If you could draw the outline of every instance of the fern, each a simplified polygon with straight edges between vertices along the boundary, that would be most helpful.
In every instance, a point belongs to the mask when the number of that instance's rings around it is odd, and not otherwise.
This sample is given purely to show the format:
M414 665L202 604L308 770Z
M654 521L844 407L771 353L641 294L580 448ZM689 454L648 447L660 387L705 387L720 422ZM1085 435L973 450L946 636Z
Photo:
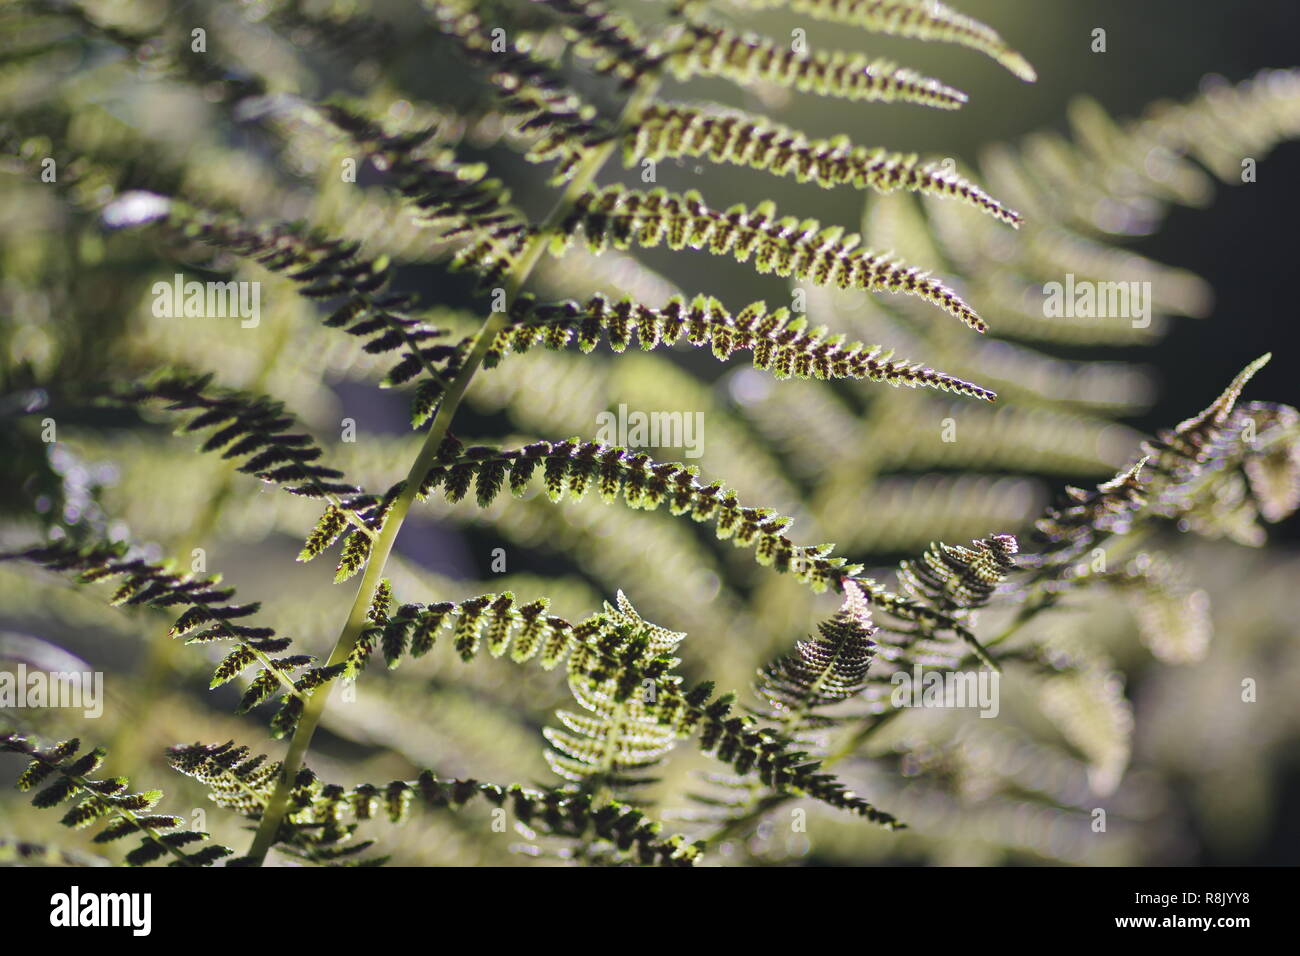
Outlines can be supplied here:
M958 295L925 272L858 247L862 237L837 227L822 228L816 219L778 218L774 203L763 203L749 211L742 204L722 212L709 208L694 190L678 197L658 188L646 194L612 186L580 197L562 229L567 236L581 225L591 251L599 253L607 244L622 250L634 245L652 248L663 242L676 251L684 248L705 249L712 255L729 255L743 264L753 258L757 272L811 279L814 284L916 295L947 312L977 331L986 331L987 325ZM562 237L551 244L553 254L563 252L567 245Z
M908 103L948 110L959 109L968 99L961 91L890 61L837 51L802 54L751 32L741 33L702 24L691 24L688 29L689 43L668 62L677 79L684 81L694 76L720 76L740 85L764 81L806 92L852 100Z
M852 699L866 688L867 673L874 655L874 645L870 638L878 631L872 621L867 598L856 584L848 581L844 586L845 602L835 616L819 624L820 639L799 642L792 653L766 666L762 672L759 693L768 703L770 717L791 730L830 726L834 720L817 712L821 709Z
M1072 138L1047 133L989 151L978 176L904 151L807 134L766 115L662 95L664 82L722 78L773 104L772 87L844 101L960 108L965 92L867 52L787 46L697 0L675 0L651 17L588 0L481 3L435 0L407 9L271 1L214 16L201 57L174 16L143 21L111 6L31 1L6 10L0 52L7 277L3 390L6 526L0 576L17 614L117 640L124 660L158 614L185 643L153 641L126 698L136 714L165 713L171 740L250 739L261 717L288 746L277 758L236 742L172 746L167 761L254 836L240 856L152 808L159 795L94 777L104 753L4 736L42 807L81 795L64 824L106 823L98 841L142 835L126 863L261 865L279 854L323 866L438 860L469 846L486 863L510 860L453 815L479 797L539 853L585 864L691 865L709 858L765 863L769 814L799 799L815 802L818 853L852 853L911 822L920 859L985 840L1001 852L1093 861L1103 853L1004 835L1038 807L1077 816L1101 798L1125 805L1134 715L1118 675L1126 633L1102 614L1116 592L1131 599L1137 636L1163 664L1201 659L1222 590L1169 529L1256 545L1300 504L1300 412L1243 398L1256 361L1206 411L1148 439L1115 424L1150 405L1150 377L1139 367L1042 353L1036 345L1153 342L1172 316L1206 311L1205 283L1120 247L1124 235L1151 231L1170 203L1204 203L1210 178L1300 132L1300 80L1277 72L1120 125L1086 102L1071 110ZM974 50L1030 82L1035 70L991 28L933 0L739 0L873 33ZM273 320L247 336L217 322L178 330L141 305L145 288L177 265L270 284ZM915 668L975 677L983 666L1021 689L1005 726L973 731L952 714L914 721L889 700L894 678ZM837 224L792 214L764 195L724 208L676 181L690 159L766 173L774 189L808 184L866 198ZM612 404L707 410L710 447L690 466L585 434ZM1043 318L1035 296L1065 272L1090 280L1152 282L1150 325ZM686 295L640 251L703 250L791 283L792 301L731 302L725 285ZM414 434L332 438L339 411L352 415L362 386L407 389ZM313 589L316 564L291 577L263 570L290 539L304 564L335 551L334 582L357 581L345 618ZM671 834L665 824L701 754L712 768L702 813ZM244 571L242 604L218 573L184 573L160 555L199 548ZM228 735L185 690L201 671L210 690L242 683ZM471 545L506 544L487 582L441 536L472 524ZM673 183L641 191L606 179L619 153L626 168L660 166ZM75 860L38 830L0 848L0 856ZM1114 476L1041 512L1049 481ZM161 404L199 444L198 456L148 424ZM748 351L753 369L680 363L669 348L686 344L722 363ZM66 75L66 51L79 50L78 83L34 83L31 64ZM376 760L354 776L328 759L353 747ZM147 612L105 618L95 584L113 582L107 603ZM317 659L285 636L333 633ZM154 114L194 117L182 133L148 121ZM714 689L754 680L750 701ZM999 746L1037 748L1029 759L1001 759ZM987 335L978 343L928 305ZM987 798L994 836L969 806ZM23 565L66 573L81 590ZM355 707L329 703L338 683ZM962 440L934 439L949 420Z
M909 387L931 387L993 402L997 396L987 389L913 362L898 360L880 346L865 346L859 342L844 345L842 336L831 336L824 327L807 330L805 318L795 317L784 307L769 313L765 303L755 302L733 317L717 299L697 295L688 305L682 297L674 297L662 309L651 309L627 298L613 304L599 295L582 304L571 302L549 305L529 304L518 310L524 314L501 332L484 359L486 368L499 364L508 352L524 353L537 341L558 350L575 340L583 352L591 352L603 337L616 353L626 350L634 331L643 350L675 344L683 335L692 346L710 345L713 356L724 362L735 351L746 349L752 351L754 367L772 371L776 378L856 378Z
M851 145L846 136L814 140L792 129L741 113L711 113L690 107L653 105L644 112L635 130L625 139L624 158L628 167L643 159L698 157L769 171L778 176L792 175L800 182L813 181L826 188L850 184L859 189L870 188L882 193L904 190L923 195L953 198L985 212L1004 223L1019 227L1022 218L972 183L936 162L919 164L916 154L907 155Z
M1008 47L993 29L938 2L923 2L919 0L740 0L745 6L758 7L779 6L820 19L857 26L883 34L958 44L988 55L1021 79L1030 82L1036 81L1036 73L1023 56Z
M190 850L183 849L208 839L205 833L184 828L182 817L152 812L163 796L160 790L132 793L126 777L99 779L90 776L101 768L107 753L102 747L80 755L81 743L75 737L43 749L15 732L0 736L0 752L16 753L31 760L15 785L24 793L39 787L31 802L35 807L47 810L77 799L60 821L65 828L82 829L101 823L107 824L94 836L94 843L103 844L139 834L142 843L126 855L126 863L136 867L174 856L169 866L209 866L233 852L217 843Z

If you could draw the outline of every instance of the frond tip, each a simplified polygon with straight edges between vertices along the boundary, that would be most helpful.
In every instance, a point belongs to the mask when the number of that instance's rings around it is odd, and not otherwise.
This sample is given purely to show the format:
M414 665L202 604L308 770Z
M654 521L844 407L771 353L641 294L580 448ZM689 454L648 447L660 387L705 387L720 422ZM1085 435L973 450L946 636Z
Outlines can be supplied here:
M1014 559L1019 549L1015 535L997 534L972 542L972 548L942 544L932 545L919 562L905 561L900 565L899 580L901 588L915 599L949 613L970 611L986 604L997 586L1016 567Z
M875 643L870 638L878 631L872 620L866 596L854 582L845 581L843 605L833 617L818 624L820 638L799 642L793 652L762 669L759 692L767 701L773 717L792 730L796 724L806 727L828 726L832 721L810 712L851 699L866 687L868 671L874 654Z

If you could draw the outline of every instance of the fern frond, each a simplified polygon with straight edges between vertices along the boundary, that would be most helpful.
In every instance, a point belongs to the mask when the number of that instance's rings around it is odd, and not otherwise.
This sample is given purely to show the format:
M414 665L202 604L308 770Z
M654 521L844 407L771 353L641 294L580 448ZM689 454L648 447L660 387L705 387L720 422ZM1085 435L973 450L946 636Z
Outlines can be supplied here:
M197 411L183 427L185 433L215 429L201 447L204 452L222 451L223 459L246 459L237 469L272 484L283 485L288 492L302 497L331 500L336 508L363 519L359 526L364 532L380 518L372 512L376 501L355 486L339 480L344 473L315 463L324 453L308 434L285 431L296 423L292 416L285 414L283 404L268 398L212 387L210 375L192 376L163 376L149 384L119 390L112 399L129 404L142 404L156 400L167 402L167 411ZM338 496L349 496L346 504Z
M250 225L233 216L221 215L154 194L134 192L124 194L104 209L104 221L112 227L133 226L160 221L175 234L252 260L271 271L284 274L298 285L300 294L314 301L337 299L344 300L323 322L365 340L363 347L368 354L405 353L389 371L381 384L386 387L401 385L423 375L429 380L422 383L436 397L455 373L460 357L457 347L429 343L446 335L445 331L428 325L406 313L414 302L408 295L383 292L391 277L391 267L386 258L371 260L358 257L359 244L330 238L295 224Z
M565 19L564 36L573 46L574 52L582 58L594 60L597 73L616 76L625 88L633 86L639 79L657 69L664 57L655 44L642 38L639 28L630 18L615 12L595 0L532 0L553 10Z
M622 701L614 701L606 688L611 683L592 680L580 671L570 671L569 686L577 702L588 714L558 711L556 715L564 728L545 727L542 734L550 745L544 755L554 774L565 780L581 784L586 788L605 788L621 797L630 789L656 782L643 774L674 747L677 735L672 727L663 725L652 707L647 707L636 694Z
M540 467L548 496L557 503L567 495L579 501L593 485L607 504L622 495L629 507L651 511L666 503L671 514L714 524L718 539L730 539L738 547L754 548L757 563L790 573L817 591L861 570L840 557L831 557L832 545L798 546L783 533L794 520L767 509L746 507L722 483L700 484L695 468L673 463L656 463L646 455L596 442L574 439L563 443L538 442L513 450L482 447L459 448L459 442L444 448L419 489L422 499L441 486L445 498L452 504L464 498L473 484L480 507L489 505L508 481L512 492L521 496Z
M1265 354L1251 363L1239 373L1224 391L1202 412L1181 422L1172 429L1160 432L1154 441L1147 443L1142 450L1152 457L1152 470L1176 483L1189 479L1209 460L1228 424L1231 413L1245 386L1258 370L1271 359L1271 354Z
M0 734L0 752L18 753L31 761L17 780L17 789L26 792L45 784L31 800L37 808L50 808L81 798L65 814L60 822L71 829L82 829L98 823L107 824L94 836L95 843L105 843L138 834L142 837L140 845L126 854L126 862L133 866L146 865L170 855L175 857L170 866L209 866L234 851L215 843L190 852L182 848L206 841L209 834L184 828L182 817L152 812L164 794L160 790L131 793L126 777L98 778L90 776L100 769L108 752L102 747L78 756L82 743L74 738L43 749L17 733Z
M834 720L814 712L819 709L848 700L864 690L875 646L871 638L877 631L864 593L854 582L846 581L843 587L845 600L833 618L818 623L820 638L798 642L793 652L767 665L760 673L759 693L767 703L769 716L791 731L804 728L829 726Z
M918 601L935 607L948 614L969 612L987 604L995 589L1016 566L1014 559L1019 549L1017 539L1012 535L1000 534L973 541L971 548L942 544L932 545L919 561L903 561L899 568L899 583L904 593Z
M957 44L987 55L1026 83L1038 79L1034 68L1022 55L1010 48L994 29L935 0L738 0L742 5L759 9L781 7L822 20L856 26L872 32L908 38Z
M678 196L660 188L644 193L613 185L581 195L552 243L552 253L562 253L579 226L585 231L589 248L596 253L609 245L622 250L634 245L651 248L665 242L671 249L704 249L714 255L727 255L744 264L753 256L757 272L809 279L816 284L914 295L926 300L978 331L987 331L987 324L956 293L924 271L859 247L862 238L839 227L823 228L817 220L777 216L775 205L767 201L750 210L740 204L722 212L709 208L696 190Z
M318 107L318 114L364 149L376 165L396 177L396 188L412 208L417 223L436 230L440 240L468 240L453 260L453 268L468 268L480 274L483 284L492 285L507 271L527 239L528 225L520 213L509 203L510 193L498 179L486 178L487 165L461 163L450 148L429 157L420 156L417 148L429 138L433 131L391 135L365 115L338 102Z
M1131 527L1137 513L1147 505L1148 497L1142 472L1150 459L1145 457L1132 466L1122 470L1113 478L1089 491L1069 485L1063 490L1068 503L1060 507L1049 507L1044 517L1035 521L1036 537L1043 544L1038 552L1025 556L1025 562L1033 568L1036 575L1068 573L1072 562L1097 544L1101 537L1112 534L1125 534Z
M698 722L702 748L733 768L739 777L755 772L761 783L776 790L798 795L803 794L852 813L892 830L903 829L903 825L891 814L881 811L849 790L835 777L820 770L821 763L804 752L793 750L786 739L772 731L756 727L752 718L732 716L733 695L726 695L700 708Z
M616 751L606 770L618 770L619 782L625 785L636 779L630 773L668 744L668 729L678 738L697 736L700 748L745 774L755 770L764 784L780 790L804 794L886 826L899 826L895 819L854 794L781 735L756 726L752 717L732 715L734 695L713 697L713 684L704 683L686 692L682 678L672 672L679 661L665 655L682 636L644 621L620 593L617 609L610 606L577 625L545 614L544 599L517 608L513 595L487 595L457 604L402 605L392 618L365 631L360 639L370 647L356 658L363 662L381 642L391 664L409 649L413 657L429 652L441 628L451 627L459 655L468 662L478 651L486 632L490 654L501 656L508 650L517 663L538 657L543 668L552 668L567 657L569 675L578 675L578 692L589 695L599 714L607 715L610 703L622 705L641 693L633 707L638 738L629 744L627 766L620 765ZM599 773L607 755L601 747L602 727L577 715L567 725L587 732L587 742L570 734L558 739L561 772L580 778Z
M358 823L384 816L397 825L408 819L412 805L459 809L478 797L494 807L509 807L520 823L552 836L573 839L591 837L610 842L620 854L628 854L639 863L691 867L700 859L701 848L676 835L664 837L660 824L646 819L642 811L616 801L596 802L590 794L526 788L518 785L503 787L469 779L441 779L428 769L412 781L395 780L381 787L363 783L350 789L321 782L310 770L302 771L293 792L294 806L282 837L284 849L301 851L308 859L322 859L352 838ZM264 756L251 757L248 747L236 747L233 742L217 745L197 744L172 748L167 755L173 768L207 785L215 802L250 819L258 819L273 787L278 764L268 765Z
M957 200L1017 228L1023 222L1021 216L939 162L921 163L917 155L852 145L847 136L812 139L794 129L737 111L712 111L680 105L652 104L624 140L624 164L629 167L644 159L695 157L768 171L778 176L793 176L800 182L814 182L826 189L843 184L887 194L899 190Z
M439 3L430 3L441 33L455 39L471 61L490 69L489 80L498 89L505 111L518 120L520 133L540 133L539 139L525 157L532 162L559 161L552 183L567 182L592 148L614 134L600 121L595 110L567 85L558 71L516 40L509 40L507 50L494 49L494 43L477 14Z
M910 103L949 110L959 108L968 100L965 94L938 81L889 61L841 51L801 53L752 32L738 33L726 28L694 23L687 26L687 40L668 59L669 70L682 82L694 76L719 76L745 87L761 80L804 92L852 100Z
M589 353L603 336L615 352L625 351L635 333L643 350L674 344L683 337L697 347L709 346L717 360L726 361L734 351L751 350L754 367L771 371L776 378L865 379L897 386L934 388L993 402L996 394L977 385L914 362L894 359L891 350L855 342L845 345L843 335L830 335L825 327L808 329L806 319L781 308L769 313L765 303L755 302L733 316L715 297L696 296L690 303L676 295L661 309L653 309L626 298L614 303L598 294L581 304L572 301L538 306L521 297L515 312L519 317L497 336L486 357L485 367L495 367L508 352L524 353L538 341L553 349L562 349L575 340L582 351Z
M259 611L260 604L229 604L236 591L232 588L221 588L219 576L184 576L172 572L166 566L127 556L127 546L120 544L92 544L79 547L65 540L21 552L0 554L0 560L24 560L56 572L77 572L79 584L122 578L109 603L114 606L146 606L172 614L177 606L185 608L170 627L169 637L189 636L188 644L205 644L220 641L234 641L234 648L214 671L211 687L227 682L257 663L263 667L246 691L239 708L243 713L270 699L281 686L286 692L280 699L280 709L271 724L279 736L292 731L302 707L302 686L314 686L336 675L321 668L312 668L295 680L293 674L314 660L304 655L272 657L290 648L291 639L279 636L273 628L236 623Z

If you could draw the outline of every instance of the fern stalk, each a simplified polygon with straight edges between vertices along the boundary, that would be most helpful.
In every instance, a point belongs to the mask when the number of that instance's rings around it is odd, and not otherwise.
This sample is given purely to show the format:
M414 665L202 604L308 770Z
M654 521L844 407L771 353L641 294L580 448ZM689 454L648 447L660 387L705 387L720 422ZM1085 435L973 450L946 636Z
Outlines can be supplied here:
M390 510L382 528L373 541L362 579L345 624L325 666L344 665L369 622L367 613L384 574L386 564L402 524L438 454L455 413L471 381L498 335L509 325L510 309L490 313L476 334L467 357L443 397L422 446L405 479L403 489ZM326 706L332 681L310 693L290 742L277 784L262 816L246 861L248 865L261 866L275 841L289 805L290 793ZM619 136L591 150L553 210L529 241L505 278L506 304L513 303L546 249L551 233L556 230L619 146ZM626 103L619 120L620 129L634 129L642 113L655 97L660 81L657 76L647 76Z

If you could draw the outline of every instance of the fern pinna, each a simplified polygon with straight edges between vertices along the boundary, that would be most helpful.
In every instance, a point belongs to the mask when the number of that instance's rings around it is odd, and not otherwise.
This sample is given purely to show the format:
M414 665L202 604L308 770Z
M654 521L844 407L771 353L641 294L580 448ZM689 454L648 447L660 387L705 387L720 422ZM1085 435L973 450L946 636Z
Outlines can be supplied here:
M444 863L482 812L506 817L531 854L590 864L686 865L765 852L752 837L794 801L820 806L833 843L853 844L863 830L927 832L922 787L953 800L966 730L881 742L905 723L890 690L916 670L1024 681L1100 792L1117 785L1127 759L1128 706L1102 653L1034 625L1108 587L1132 600L1141 640L1163 661L1195 660L1209 640L1207 600L1160 538L1172 526L1252 544L1298 506L1300 417L1292 407L1239 400L1257 361L1206 412L1148 440L1113 423L1142 404L1146 380L1137 367L1064 361L1036 345L1149 341L1170 315L1200 310L1201 281L1125 252L1098 207L1156 219L1169 202L1199 203L1225 163L1199 132L1207 122L1260 152L1300 130L1300 78L1278 72L1120 127L1093 105L1074 110L1075 142L1053 135L989 153L980 184L949 161L800 129L730 105L665 97L664 83L803 93L856 103L959 110L968 97L936 77L857 51L793 45L737 25L767 7L869 33L966 47L1031 83L1036 72L994 29L933 0L671 0L645 18L593 0L427 0L387 22L364 11L271 2L211 21L203 49L169 17L111 17L96 5L28 0L0 14L51 44L103 55L94 77L112 88L199 105L217 135L186 151L142 122L124 122L82 87L17 88L0 133L15 196L39 195L78 238L30 269L54 308L103 319L119 332L105 356L58 341L6 379L2 414L26 425L50 403L63 456L41 472L30 518L3 539L5 584L38 603L69 578L135 615L122 627L165 625L132 697L204 738L166 751L177 778L254 833L238 850L153 809L161 795L89 776L135 743L129 733L81 758L79 742L37 743L37 727L6 728L0 746L31 761L19 784L44 808L81 796L61 822L76 829L107 820L95 843L141 835L126 863L258 866L280 854L314 864L377 863L404 850ZM156 310L136 308L153 279L179 270L268 284L272 315L256 336L208 326L169 337ZM518 572L481 585L432 573L395 548L432 524L481 524L513 548L577 567L548 579ZM791 213L784 201L710 202L705 190L656 184L689 160L867 197L861 230ZM1025 294L1066 269L1091 277L1159 277L1151 326L1034 320ZM284 533L305 565L329 555L337 585L359 578L351 602L290 601L277 577L229 587L205 562L213 540L234 575L243 548ZM590 432L608 406L651 407L675 400L710 413L710 449L701 467ZM790 303L678 288L648 266L653 251L699 251L789 283ZM338 384L397 390L414 434L330 438ZM167 681L199 675L202 687L229 698L241 736L264 716L277 751L210 732ZM357 68L334 96L319 98L275 57L236 52L256 34L305 71L307 54ZM454 63L458 95L436 97L380 61L401 50ZM368 783L311 749L319 729L383 749ZM688 345L719 364L733 403L671 361ZM92 278L118 270L109 299L61 278L74 246ZM1116 470L1049 507L1043 479ZM123 494L86 477L99 457L120 460ZM493 747L527 732L527 757L498 761ZM937 444L916 436L951 419L965 438ZM396 850L377 825L387 820L418 833ZM476 841L483 862L524 858ZM998 796L1044 789L998 778ZM94 424L127 422L136 440ZM632 182L606 182L620 159ZM98 614L81 596L68 615ZM1145 160L1158 144L1168 170Z

